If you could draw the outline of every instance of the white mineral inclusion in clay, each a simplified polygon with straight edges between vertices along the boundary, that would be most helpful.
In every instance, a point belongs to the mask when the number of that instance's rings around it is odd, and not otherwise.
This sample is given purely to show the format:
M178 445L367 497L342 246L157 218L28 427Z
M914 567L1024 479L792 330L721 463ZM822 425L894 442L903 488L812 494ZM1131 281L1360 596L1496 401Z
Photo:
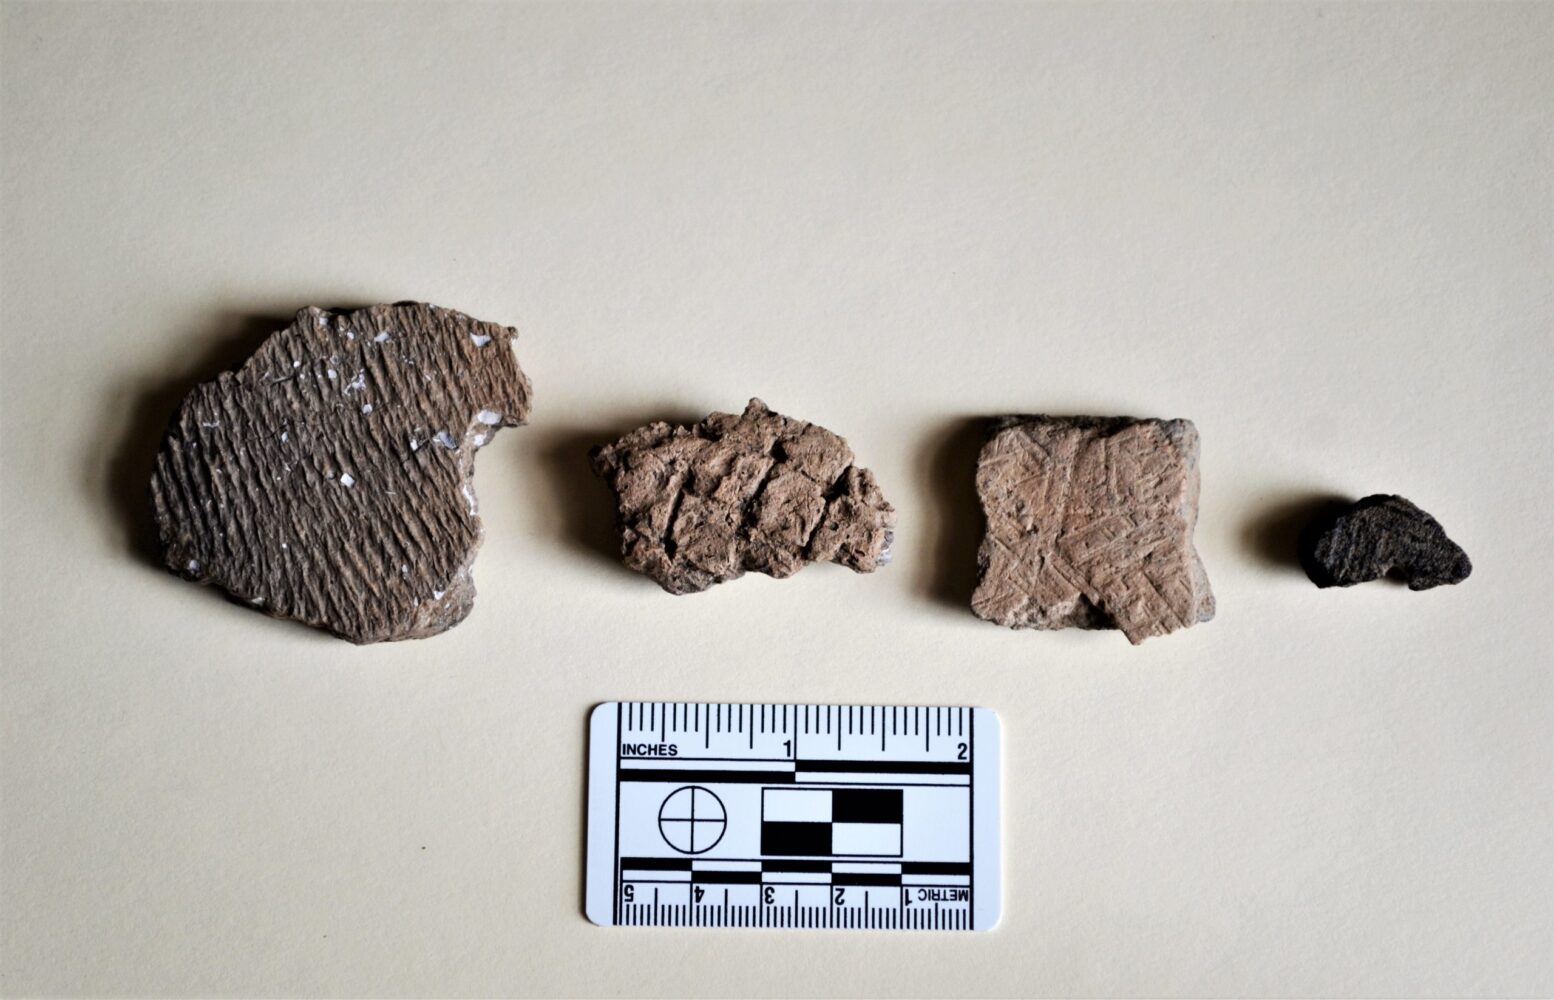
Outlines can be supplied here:
M191 390L167 432L150 486L167 565L179 574L223 589L240 601L360 643L430 636L458 624L472 609L475 592L470 571L482 534L473 484L473 450L460 448L461 439L483 444L499 429L523 424L530 409L531 387L510 347L516 331L450 310L413 302L340 313L305 308L291 325L271 336L241 368ZM440 448L421 447L430 437Z

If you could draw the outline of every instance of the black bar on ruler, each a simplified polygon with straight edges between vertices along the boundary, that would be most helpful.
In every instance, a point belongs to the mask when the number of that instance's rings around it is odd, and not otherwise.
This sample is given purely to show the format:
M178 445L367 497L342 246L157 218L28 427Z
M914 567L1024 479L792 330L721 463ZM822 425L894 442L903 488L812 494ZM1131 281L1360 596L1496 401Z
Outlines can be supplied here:
M972 875L972 865L968 863L924 862L902 862L902 874Z
M620 859L622 869L665 871L689 871L692 867L691 858L663 858L625 857Z
M620 772L620 780L641 782L726 783L790 784L795 783L795 771L703 770L656 768L623 768Z

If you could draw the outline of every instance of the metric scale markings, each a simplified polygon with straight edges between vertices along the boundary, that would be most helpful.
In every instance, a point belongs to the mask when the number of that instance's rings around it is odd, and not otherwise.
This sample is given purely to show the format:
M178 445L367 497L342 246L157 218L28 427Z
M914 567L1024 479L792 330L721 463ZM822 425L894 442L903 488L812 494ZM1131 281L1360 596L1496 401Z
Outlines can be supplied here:
M996 924L1000 910L999 801L999 723L989 710L958 707L606 703L595 708L590 723L589 827L586 913L598 925L983 930Z

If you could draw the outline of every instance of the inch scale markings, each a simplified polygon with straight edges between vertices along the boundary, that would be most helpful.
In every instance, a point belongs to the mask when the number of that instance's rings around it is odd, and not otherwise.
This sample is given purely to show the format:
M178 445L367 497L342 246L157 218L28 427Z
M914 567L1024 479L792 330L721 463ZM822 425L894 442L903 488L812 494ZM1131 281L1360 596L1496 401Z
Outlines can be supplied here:
M902 930L987 930L997 923L1001 906L999 835L999 722L991 710L960 707L609 702L591 713L586 913L595 924L637 926L831 928Z

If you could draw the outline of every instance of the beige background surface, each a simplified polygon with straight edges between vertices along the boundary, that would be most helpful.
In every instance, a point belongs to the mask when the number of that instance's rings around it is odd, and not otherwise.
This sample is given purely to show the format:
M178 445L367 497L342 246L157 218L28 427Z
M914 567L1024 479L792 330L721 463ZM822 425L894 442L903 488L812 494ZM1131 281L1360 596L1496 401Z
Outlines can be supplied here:
M1547 993L1554 989L1554 608L1547 583L1554 560L1554 5L604 5L363 7L3 5L3 991L8 994L556 994ZM472 617L431 641L358 648L232 605L151 567L138 549L144 477L161 425L186 386L233 363L297 308L423 298L520 327L519 355L538 389L533 421L482 452L476 481L488 532ZM977 703L1000 711L1006 732L1006 913L1000 930L981 936L601 930L579 914L583 728L590 704L612 699ZM1021 410L1191 417L1204 439L1200 547L1220 602L1215 622L1133 649L1117 634L1013 634L974 620L963 603L978 527L968 502L971 416ZM826 566L674 600L611 561L608 498L584 470L584 449L643 419L739 407L751 395L846 434L901 512L897 563L869 578ZM1436 515L1475 558L1470 582L1423 595L1383 584L1320 593L1282 558L1291 511L1315 495L1400 491Z

